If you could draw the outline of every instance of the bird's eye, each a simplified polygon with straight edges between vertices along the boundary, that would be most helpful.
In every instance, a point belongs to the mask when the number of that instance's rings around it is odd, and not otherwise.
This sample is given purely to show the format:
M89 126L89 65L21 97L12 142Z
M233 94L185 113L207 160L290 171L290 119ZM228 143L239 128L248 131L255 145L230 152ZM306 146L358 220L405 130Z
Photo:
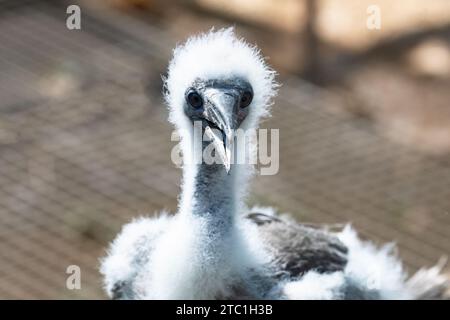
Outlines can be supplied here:
M240 104L241 109L242 108L246 108L245 107L249 106L252 101L253 96L252 92L248 91L246 91L246 93L245 91L241 97Z
M194 91L192 91L188 93L187 97L187 101L192 107L197 109L203 106L203 100L201 96L201 95Z

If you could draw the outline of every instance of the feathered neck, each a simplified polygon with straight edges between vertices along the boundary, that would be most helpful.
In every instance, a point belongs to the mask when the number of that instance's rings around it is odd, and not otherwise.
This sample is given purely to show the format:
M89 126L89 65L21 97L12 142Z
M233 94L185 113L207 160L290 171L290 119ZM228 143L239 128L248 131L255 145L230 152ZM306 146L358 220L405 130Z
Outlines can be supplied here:
M215 232L224 232L230 229L233 225L238 206L240 208L240 198L237 193L236 180L236 169L232 167L229 175L222 164L203 164L191 164L184 168L184 180L182 194L182 214L201 218L205 221L209 222L209 227Z
M191 164L184 166L184 178L180 210L173 224L163 238L154 255L154 270L159 271L154 273L152 286L160 298L175 299L209 299L231 297L238 286L242 284L247 276L247 270L256 268L255 260L244 235L240 231L236 217L240 200L236 187L238 172L227 174L222 165Z

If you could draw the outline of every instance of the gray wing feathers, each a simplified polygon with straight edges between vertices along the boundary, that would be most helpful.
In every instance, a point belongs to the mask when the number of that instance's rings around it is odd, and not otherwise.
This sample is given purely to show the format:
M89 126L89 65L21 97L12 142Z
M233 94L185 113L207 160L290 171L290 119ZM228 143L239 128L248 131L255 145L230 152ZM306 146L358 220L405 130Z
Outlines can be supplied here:
M258 230L267 249L273 258L272 263L275 267L277 276L286 277L298 277L310 270L314 270L320 273L324 273L340 271L345 268L347 261L347 248L339 239L322 227L315 225L304 225L293 222L288 222L273 216L260 213L250 213L245 217L258 226Z

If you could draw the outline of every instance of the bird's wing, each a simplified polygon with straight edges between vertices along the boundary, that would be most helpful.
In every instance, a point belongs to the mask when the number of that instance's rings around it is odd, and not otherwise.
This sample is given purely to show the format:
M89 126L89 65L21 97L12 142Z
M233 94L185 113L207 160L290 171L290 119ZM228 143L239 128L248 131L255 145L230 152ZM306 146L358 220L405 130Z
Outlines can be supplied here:
M311 298L311 294L316 294L342 299L406 299L450 299L450 277L442 273L446 263L443 259L438 265L429 269L421 269L406 281L401 262L395 255L392 245L388 245L378 248L371 243L360 240L354 230L350 227L346 227L342 231L342 226L334 225L300 224L292 220L278 217L269 210L270 214L255 212L250 213L244 216L256 226L262 242L271 256L275 276L290 280L285 292L289 298L298 299L306 297ZM315 284L316 292L311 292L311 281ZM329 286L336 282L339 290Z
M332 233L338 226L323 226L312 224L301 224L283 219L276 216L257 212L251 212L244 217L257 225L258 232L261 237L265 247L272 256L272 264L274 267L276 276L292 278L298 277L311 270L314 270L320 273L326 273L344 270L347 263L347 247Z

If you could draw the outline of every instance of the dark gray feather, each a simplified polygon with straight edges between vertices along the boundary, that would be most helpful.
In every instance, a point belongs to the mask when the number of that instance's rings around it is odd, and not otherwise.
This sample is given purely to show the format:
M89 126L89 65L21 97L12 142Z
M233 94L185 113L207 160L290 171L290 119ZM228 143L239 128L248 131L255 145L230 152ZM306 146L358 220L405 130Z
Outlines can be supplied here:
M322 226L309 224L300 224L293 221L285 221L275 216L252 212L245 217L256 224L264 242L264 246L272 256L272 264L277 277L299 277L308 271L314 270L320 273L326 273L344 270L347 263L347 248L326 226Z

